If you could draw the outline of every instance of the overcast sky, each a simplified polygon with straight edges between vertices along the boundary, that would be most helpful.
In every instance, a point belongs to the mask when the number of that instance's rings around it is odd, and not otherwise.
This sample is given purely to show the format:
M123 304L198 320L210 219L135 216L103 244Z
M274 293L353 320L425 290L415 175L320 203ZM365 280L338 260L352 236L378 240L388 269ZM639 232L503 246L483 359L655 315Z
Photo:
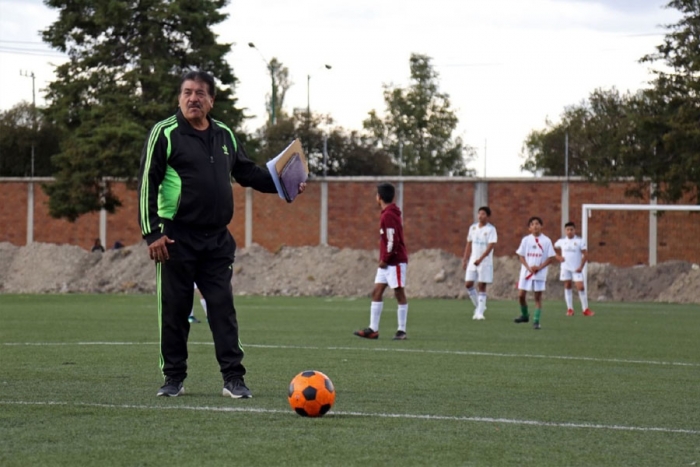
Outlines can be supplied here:
M578 103L597 87L635 90L645 87L651 76L647 65L638 64L639 57L654 51L665 35L664 25L676 22L680 16L676 10L664 9L665 0L333 0L246 0L232 0L226 8L230 18L216 28L222 42L236 43L227 58L240 82L236 90L240 105L255 117L246 123L248 131L261 126L265 118L265 95L270 89L270 78L260 53L268 60L275 57L288 67L294 84L285 100L287 109L307 106L307 78L310 74L310 99L312 111L330 113L340 126L359 130L370 109L383 110L383 84L407 85L409 76L408 62L411 52L430 55L439 74L440 90L449 94L460 122L456 134L477 149L477 159L469 165L481 176L496 177L527 176L520 172L522 144L530 130L542 128L546 117L556 120L566 105ZM0 0L0 109L5 110L22 100L32 101L31 79L20 76L20 70L33 71L37 78L37 105L44 105L41 89L54 78L53 67L64 59L41 43L39 32L57 19L57 13L38 0ZM261 53L247 47L253 41Z

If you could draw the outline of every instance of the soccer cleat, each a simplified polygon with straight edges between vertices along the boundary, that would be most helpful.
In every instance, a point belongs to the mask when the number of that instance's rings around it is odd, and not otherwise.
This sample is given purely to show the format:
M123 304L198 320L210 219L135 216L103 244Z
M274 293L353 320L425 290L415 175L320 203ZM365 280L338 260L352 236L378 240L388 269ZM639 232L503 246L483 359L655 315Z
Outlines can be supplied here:
M574 310L572 309L568 309L566 315L569 316L574 316Z
M157 393L158 397L162 396L165 397L176 397L185 394L183 383L182 381L166 378L165 384L161 387Z
M354 335L364 338L371 339L378 339L379 335L380 334L376 331L375 331L368 327L364 329L360 330L354 332Z
M476 314L473 316L473 320L485 320L485 318L483 314Z
M226 397L230 397L235 399L246 398L252 398L252 394L245 384L243 378L235 378L225 382L222 392L222 396Z
M529 321L529 316L522 316L522 315L514 319L514 322L517 323L528 323Z
M585 316L593 316L595 313L589 309L585 309L582 314Z
M188 317L188 321L191 323L200 323L201 321L197 319L194 315L192 315Z
M405 331L398 330L395 334L393 338L393 340L405 340L407 339L407 335Z
M534 330L538 330L541 329L540 323L538 322L534 322L533 324L533 328Z

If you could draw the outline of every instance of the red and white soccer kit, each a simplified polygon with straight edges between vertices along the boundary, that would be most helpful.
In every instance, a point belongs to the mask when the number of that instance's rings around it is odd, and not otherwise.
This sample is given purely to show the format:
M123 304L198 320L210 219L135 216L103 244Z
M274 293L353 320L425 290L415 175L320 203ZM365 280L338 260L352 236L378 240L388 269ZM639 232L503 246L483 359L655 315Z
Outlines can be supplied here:
M538 266L542 264L549 258L555 256L554 248L551 241L546 235L542 234L536 237L531 234L522 239L520 246L516 251L518 255L524 257L528 266ZM535 291L545 291L547 272L548 266L542 269L533 274L529 272L525 266L521 265L518 287L520 290Z

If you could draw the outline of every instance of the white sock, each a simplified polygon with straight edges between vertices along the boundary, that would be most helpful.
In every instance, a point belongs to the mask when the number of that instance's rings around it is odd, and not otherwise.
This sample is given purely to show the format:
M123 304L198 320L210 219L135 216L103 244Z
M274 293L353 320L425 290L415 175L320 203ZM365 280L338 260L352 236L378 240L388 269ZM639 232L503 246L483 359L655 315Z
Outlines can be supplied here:
M567 307L567 310L573 309L573 290L571 289L565 289L565 299Z
M371 302L371 316L370 323L369 327L375 332L379 330L379 324L381 315L383 308L383 302Z
M476 289L472 287L467 289L469 296L474 306L477 307L478 305L478 300L477 293Z
M397 313L398 319L398 330L401 331L406 332L407 315L408 309L408 303L403 305L398 305L398 309Z
M206 301L204 298L200 298L200 303L205 313L205 316L208 316Z
M584 311L589 308L588 307L588 302L586 290L584 288L584 290L577 292L579 293L579 297Z
M481 293L478 293L478 305L477 310L479 315L483 316L484 312L486 308L487 293L483 292L479 292Z
M193 307L189 316L192 317L194 316L194 307Z

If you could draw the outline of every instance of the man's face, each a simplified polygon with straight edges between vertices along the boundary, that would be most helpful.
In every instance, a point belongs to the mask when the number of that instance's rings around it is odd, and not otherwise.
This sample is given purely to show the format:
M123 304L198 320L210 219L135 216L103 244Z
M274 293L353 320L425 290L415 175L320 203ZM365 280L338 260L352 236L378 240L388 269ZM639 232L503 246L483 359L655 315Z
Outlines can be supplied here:
M575 228L571 226L569 226L565 228L565 230L566 236L571 239L572 238L575 236Z
M529 229L532 234L536 236L538 236L541 232L542 228L542 224L537 220L533 220L529 225Z
M182 84L179 96L179 106L181 111L187 120L200 120L204 119L213 107L214 99L209 94L208 84L199 80L186 80Z
M487 213L483 210L479 210L481 211L478 211L478 221L481 225L485 225L488 221L488 217Z

